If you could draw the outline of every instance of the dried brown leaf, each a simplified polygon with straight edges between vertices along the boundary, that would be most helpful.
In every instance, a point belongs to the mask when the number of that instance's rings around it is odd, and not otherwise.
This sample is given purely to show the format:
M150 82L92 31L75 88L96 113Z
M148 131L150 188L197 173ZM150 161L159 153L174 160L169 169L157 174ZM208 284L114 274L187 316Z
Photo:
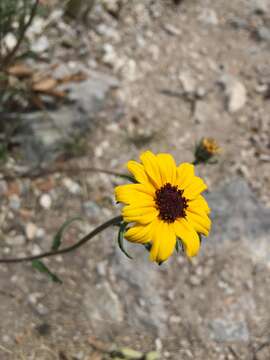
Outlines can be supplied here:
M47 93L55 89L57 85L57 81L53 78L43 78L43 79L37 82L32 85L32 89L33 91Z
M32 77L33 71L28 65L22 63L18 63L8 68L8 74L19 78L26 77L30 77L31 75Z

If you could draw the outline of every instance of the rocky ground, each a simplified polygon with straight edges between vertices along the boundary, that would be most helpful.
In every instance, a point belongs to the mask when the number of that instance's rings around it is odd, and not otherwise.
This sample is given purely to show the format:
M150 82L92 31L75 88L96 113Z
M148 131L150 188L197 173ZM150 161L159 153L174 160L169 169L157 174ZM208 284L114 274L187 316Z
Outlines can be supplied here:
M39 19L42 36L36 22L29 36L35 49L40 52L44 61L34 65L50 71L56 79L82 71L85 76L81 82L62 84L61 89L68 90L68 101L56 102L47 96L43 98L46 109L20 115L20 121L11 137L12 151L1 171L1 256L36 254L48 248L60 224L70 216L80 215L85 221L75 223L65 237L65 243L69 244L102 222L119 213L113 197L113 187L121 181L109 175L86 171L91 166L123 172L124 163L131 158L137 159L141 151L171 152L179 162L192 160L194 146L202 136L213 136L223 148L218 164L197 167L197 172L205 178L210 190L207 195L212 211L213 228L209 239L205 240L201 254L191 262L177 254L160 267L149 262L144 249L128 244L128 250L135 258L132 262L117 250L115 229L107 230L75 253L48 259L46 264L60 276L64 285L52 283L44 275L34 272L30 265L0 265L0 307L1 311L0 348L1 359L40 359L97 360L117 358L154 360L159 352L160 359L219 359L266 360L270 358L270 308L268 298L270 290L270 253L269 249L270 211L270 124L268 116L270 109L270 56L270 0L236 0L232 2L207 0L162 1L106 2L102 8L98 3L90 15L89 24L81 25L65 20L60 12L54 9L46 25ZM137 349L141 354L122 353L122 347ZM15 114L8 114L9 124L18 119Z

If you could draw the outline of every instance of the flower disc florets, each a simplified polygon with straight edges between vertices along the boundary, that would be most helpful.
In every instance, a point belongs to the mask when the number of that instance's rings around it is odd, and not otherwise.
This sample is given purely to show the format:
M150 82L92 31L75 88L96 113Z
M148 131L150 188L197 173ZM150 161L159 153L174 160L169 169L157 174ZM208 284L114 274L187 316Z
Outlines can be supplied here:
M160 188L161 189L156 190L155 197L155 202L159 211L159 215L160 219L168 223L172 223L178 218L185 217L186 215L185 209L189 206L187 204L187 200L183 195L183 190L178 189L178 186L172 186L169 182Z

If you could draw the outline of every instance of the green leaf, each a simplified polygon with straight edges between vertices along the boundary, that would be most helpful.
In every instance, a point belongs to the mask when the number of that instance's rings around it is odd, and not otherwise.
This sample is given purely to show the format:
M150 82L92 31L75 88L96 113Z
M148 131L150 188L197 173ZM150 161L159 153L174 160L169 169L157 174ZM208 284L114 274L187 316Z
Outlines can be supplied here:
M149 252L151 251L152 245L151 243L147 243L145 244L144 245L145 249Z
M48 269L48 268L42 261L38 260L33 260L32 263L32 267L40 272L45 274L54 282L62 284L63 283L61 279L55 274Z
M118 176L129 181L133 183L138 183L135 178L127 174L118 174Z
M69 227L71 223L75 221L82 220L82 218L78 217L74 217L70 219L69 219L63 223L63 224L58 231L54 237L53 240L51 248L54 251L56 251L60 246L62 242L62 238L65 230Z
M176 243L175 248L177 253L179 253L180 249L179 241L180 240L176 239Z
M126 229L127 225L128 224L124 222L122 223L121 223L118 234L118 244L121 251L130 259L132 259L132 258L127 252L124 247L124 233Z

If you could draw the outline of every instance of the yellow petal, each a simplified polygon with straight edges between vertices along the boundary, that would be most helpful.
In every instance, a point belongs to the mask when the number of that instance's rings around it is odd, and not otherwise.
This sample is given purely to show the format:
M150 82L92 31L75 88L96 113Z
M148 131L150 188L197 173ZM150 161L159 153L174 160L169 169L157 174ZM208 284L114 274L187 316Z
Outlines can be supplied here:
M162 221L158 221L156 226L153 230L153 242L152 247L150 253L150 260L158 262L162 262L168 259L174 251L176 243L176 236L173 225Z
M183 163L177 167L177 184L181 190L187 187L190 183L195 175L194 174L194 165L193 165L189 163Z
M182 195L188 199L195 199L199 194L207 189L207 186L201 178L194 176L192 180L188 186L184 189L184 194Z
M195 198L195 199L188 202L188 210L195 213L199 213L202 211L203 211L207 214L211 213L210 212L210 209L207 202L204 198L203 196L199 195L199 196Z
M151 151L147 151L143 153L142 153L140 157L141 160L143 164L145 170L148 176L151 180L156 189L160 188L162 185L162 181L159 167L158 163L157 158Z
M147 224L151 222L155 219L156 219L158 215L158 211L153 207L139 207L141 206L136 207L128 205L123 208L122 213L125 222L129 223L130 222L136 222L142 224Z
M163 184L169 183L173 185L176 183L176 177L177 169L175 161L173 157L169 154L164 154L162 153L157 155L158 165L159 163L160 172L162 180L162 184L165 185Z
M146 184L150 186L151 187L153 187L144 169L143 165L135 161L132 160L127 163L127 167L130 172L139 183Z
M182 220L179 220L174 223L174 227L176 234L181 240L186 252L187 256L191 257L196 256L200 248L200 240L199 236L195 230L191 227L185 219L180 219Z
M187 217L188 218L186 218L188 222L197 232L202 234L208 237L211 226L211 221L207 215L205 213L197 214L188 211L188 210L186 211Z
M147 225L141 225L137 224L132 227L125 232L125 237L128 241L137 243L141 243L143 244L151 241L152 239L152 234L153 222Z
M121 185L116 187L115 189L115 193L116 201L121 202L127 204L137 203L139 201L152 201L154 197L154 192L150 186L139 184L128 184L126 185Z

